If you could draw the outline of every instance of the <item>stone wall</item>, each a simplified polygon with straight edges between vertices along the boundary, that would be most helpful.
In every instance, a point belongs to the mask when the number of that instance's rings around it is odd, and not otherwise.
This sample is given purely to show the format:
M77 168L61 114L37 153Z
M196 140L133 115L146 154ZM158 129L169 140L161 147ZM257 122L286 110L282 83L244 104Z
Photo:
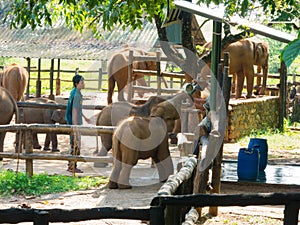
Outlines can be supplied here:
M279 98L276 96L266 96L264 97L249 99L242 100L230 99L229 106L229 114L227 130L225 138L225 142L236 142L240 138L249 134L254 130L273 128L279 128Z

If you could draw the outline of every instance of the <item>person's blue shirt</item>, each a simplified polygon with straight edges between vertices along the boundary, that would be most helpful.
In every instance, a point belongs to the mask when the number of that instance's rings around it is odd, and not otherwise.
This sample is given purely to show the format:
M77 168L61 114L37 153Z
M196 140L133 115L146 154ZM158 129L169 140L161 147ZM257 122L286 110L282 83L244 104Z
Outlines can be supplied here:
M73 108L75 108L79 109L78 111L78 115L77 122L78 120L78 125L80 125L83 123L82 120L82 100L83 100L81 92L75 86L71 91L66 110L66 114L65 118L68 124L72 125L73 124L72 119L72 112Z

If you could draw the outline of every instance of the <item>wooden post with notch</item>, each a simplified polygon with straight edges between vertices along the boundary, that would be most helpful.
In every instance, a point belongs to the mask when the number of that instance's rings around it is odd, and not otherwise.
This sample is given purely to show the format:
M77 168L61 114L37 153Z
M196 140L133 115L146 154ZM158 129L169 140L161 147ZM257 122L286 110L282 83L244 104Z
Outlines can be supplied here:
M128 96L127 98L128 102L131 102L133 95L132 77L133 61L133 51L131 51L133 50L129 51L128 64L128 78L127 82Z

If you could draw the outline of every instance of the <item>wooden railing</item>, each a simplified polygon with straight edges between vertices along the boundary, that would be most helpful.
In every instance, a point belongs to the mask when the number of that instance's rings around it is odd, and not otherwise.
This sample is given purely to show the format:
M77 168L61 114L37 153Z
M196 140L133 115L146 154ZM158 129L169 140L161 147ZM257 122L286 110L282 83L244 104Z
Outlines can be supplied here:
M71 222L106 219L125 219L150 221L150 225L191 225L195 224L199 216L197 212L194 208L198 207L217 206L236 206L265 205L285 205L283 225L297 225L300 205L300 193L276 193L254 194L236 194L232 195L216 194L192 194L193 185L192 185L197 162L196 158L189 158L177 174L170 177L160 189L155 197L153 198L149 207L137 208L128 208L106 207L82 209L72 209L68 210L64 209L23 209L13 208L0 210L0 223L10 223L33 222L34 225L48 225L52 222Z

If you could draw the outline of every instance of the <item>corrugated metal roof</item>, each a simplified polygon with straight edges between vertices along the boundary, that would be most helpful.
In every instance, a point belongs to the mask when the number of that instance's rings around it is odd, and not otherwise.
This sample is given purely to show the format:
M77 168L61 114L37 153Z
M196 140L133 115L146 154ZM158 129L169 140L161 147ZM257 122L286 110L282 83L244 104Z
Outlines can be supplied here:
M107 59L112 52L124 47L125 44L147 47L151 47L154 46L158 38L157 31L155 24L148 21L144 21L143 29L131 31L130 28L124 30L120 27L116 27L113 31L102 31L103 39L96 39L90 31L82 33L66 28L63 24L57 25L53 28L37 28L35 31L28 28L24 29L10 29L8 24L0 24L0 57L14 57L21 58L25 57L36 58L57 58L66 59L89 60L96 60ZM0 11L1 12L5 11L5 6L1 5ZM0 20L2 21L3 14L4 13L0 13Z

